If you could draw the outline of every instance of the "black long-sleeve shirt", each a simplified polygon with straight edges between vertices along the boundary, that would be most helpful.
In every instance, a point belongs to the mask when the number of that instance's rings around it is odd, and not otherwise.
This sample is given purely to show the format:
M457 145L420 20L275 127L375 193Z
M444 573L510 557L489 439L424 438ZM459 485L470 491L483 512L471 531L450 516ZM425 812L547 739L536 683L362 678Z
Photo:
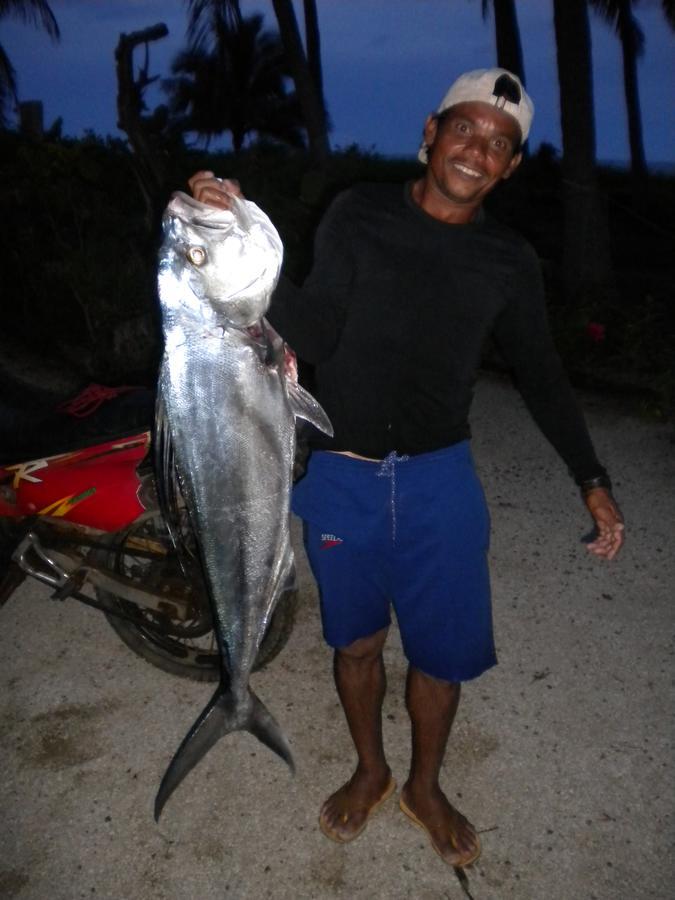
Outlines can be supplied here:
M383 458L390 452L417 454L448 446L470 436L468 416L484 341L491 332L515 375L516 383L535 421L579 482L603 474L577 403L552 342L547 321L539 261L530 245L519 235L486 216L471 224L451 225L432 218L413 201L409 185L361 184L337 196L317 231L313 268L301 289L282 277L268 314L269 321L302 358L316 366L316 395L334 424L334 439L313 435L312 446L353 452L370 458Z

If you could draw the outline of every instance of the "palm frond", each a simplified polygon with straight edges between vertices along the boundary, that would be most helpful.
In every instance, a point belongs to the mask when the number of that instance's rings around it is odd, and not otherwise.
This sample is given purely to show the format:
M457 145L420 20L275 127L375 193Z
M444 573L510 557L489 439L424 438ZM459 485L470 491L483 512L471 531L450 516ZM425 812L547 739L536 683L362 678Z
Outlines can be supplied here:
M671 28L675 29L675 0L662 0L662 8L665 16L671 27Z
M631 45L636 56L642 55L644 51L645 39L644 33L632 11L633 0L626 0L622 2L618 0L590 0L590 5L605 22L613 27L615 31L622 41ZM673 0L665 0L665 2L673 3Z
M0 0L0 18L5 17L15 18L25 23L44 30L56 42L60 37L60 30L56 19L48 3L43 0Z
M195 48L208 48L221 32L241 27L242 19L239 0L186 0L188 11L188 26L186 34L189 44Z
M9 121L9 115L10 107L17 103L17 91L16 74L8 56L2 45L0 45L0 127L6 127Z

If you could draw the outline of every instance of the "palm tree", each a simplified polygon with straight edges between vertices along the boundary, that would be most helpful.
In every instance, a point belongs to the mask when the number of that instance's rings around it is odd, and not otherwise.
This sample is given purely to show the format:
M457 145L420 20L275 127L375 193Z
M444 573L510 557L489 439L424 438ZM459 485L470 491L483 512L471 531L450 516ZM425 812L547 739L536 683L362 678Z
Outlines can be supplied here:
M241 24L242 17L239 0L186 0L189 13L187 35L191 49L215 49L222 33L227 30L238 28Z
M555 33L561 110L564 228L563 251L563 287L567 302L586 301L598 294L612 293L612 283L607 216L598 191L595 166L596 147L591 63L591 37L586 0L553 0Z
M221 22L211 50L199 45L191 47L177 57L172 66L172 72L179 77L164 81L164 88L170 96L170 112L180 117L178 123L183 131L194 131L206 138L207 143L215 136L230 130L235 153L241 150L247 135L253 132L297 146L302 146L301 117L296 97L287 93L285 85L286 69L283 47L276 35L262 31L262 16L254 15L240 20L239 24Z
M58 24L51 9L45 0L0 0L0 18L7 17L17 18L25 23L38 27L42 27L53 40L58 40L60 36ZM0 127L6 127L10 103L17 103L17 84L16 73L4 48L0 44Z
M644 35L632 12L633 0L591 0L591 4L606 21L614 27L622 45L624 90L626 102L632 174L638 179L644 178L647 172L643 140L637 73L637 61L644 51Z
M292 73L308 136L310 153L316 163L320 166L324 164L330 153L327 119L319 87L313 77L302 43L292 0L272 0L287 60Z
M306 42L307 61L314 84L326 117L325 97L323 91L323 78L320 41L320 33L316 0L303 0L304 18Z
M523 59L519 28L516 11L515 0L482 0L482 14L486 19L491 6L494 12L497 56L497 65L510 71L518 76L524 85L525 79Z
M644 51L644 35L637 20L633 14L633 7L639 0L590 0L592 6L615 30L621 42L622 47L624 88L628 122L629 141L631 156L631 171L637 180L641 180L646 174L647 169L644 150L637 73L637 61ZM662 9L672 28L675 28L675 0L662 0Z

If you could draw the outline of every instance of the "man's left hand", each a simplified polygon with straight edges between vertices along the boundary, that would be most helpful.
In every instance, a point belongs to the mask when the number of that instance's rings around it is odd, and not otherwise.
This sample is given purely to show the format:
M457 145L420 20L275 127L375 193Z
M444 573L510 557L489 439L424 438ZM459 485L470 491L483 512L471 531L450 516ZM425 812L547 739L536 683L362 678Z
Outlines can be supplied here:
M595 522L598 534L594 540L587 545L589 551L597 556L610 560L614 558L619 551L624 541L624 525L623 518L610 492L604 488L596 488L585 495L584 501Z

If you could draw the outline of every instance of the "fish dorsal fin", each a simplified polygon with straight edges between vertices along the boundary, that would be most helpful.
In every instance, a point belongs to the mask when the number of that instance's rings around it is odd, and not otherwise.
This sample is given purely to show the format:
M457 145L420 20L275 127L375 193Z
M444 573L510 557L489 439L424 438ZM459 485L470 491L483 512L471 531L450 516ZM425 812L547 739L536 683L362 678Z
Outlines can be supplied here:
M334 434L332 425L327 415L321 406L312 395L297 383L287 379L287 390L292 412L296 418L300 418L308 422L331 438Z

